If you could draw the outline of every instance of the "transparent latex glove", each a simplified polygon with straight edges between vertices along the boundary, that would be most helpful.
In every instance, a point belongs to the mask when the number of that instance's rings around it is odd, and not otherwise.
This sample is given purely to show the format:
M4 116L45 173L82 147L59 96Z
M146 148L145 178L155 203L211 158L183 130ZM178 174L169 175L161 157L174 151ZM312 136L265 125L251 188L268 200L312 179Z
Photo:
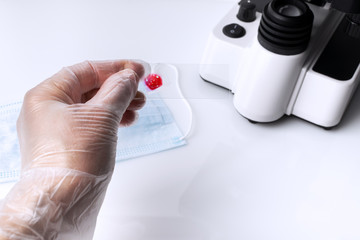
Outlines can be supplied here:
M130 125L136 118L136 110L140 109L145 103L145 96L137 90L139 79L143 76L147 64L128 61L118 61L86 62L65 68L50 78L29 91L25 96L22 109L17 124L22 162L22 176L20 180L10 192L3 202L0 209L0 239L91 239L94 231L97 215L101 205L114 168L117 142L117 132L119 125Z

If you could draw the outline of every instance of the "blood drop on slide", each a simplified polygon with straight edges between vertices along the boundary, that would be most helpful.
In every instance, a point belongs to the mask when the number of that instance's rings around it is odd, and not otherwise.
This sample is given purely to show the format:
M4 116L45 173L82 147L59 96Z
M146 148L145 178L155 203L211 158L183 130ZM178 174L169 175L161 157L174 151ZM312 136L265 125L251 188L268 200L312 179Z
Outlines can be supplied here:
M161 79L160 75L156 74L149 74L144 80L145 84L150 90L154 90L162 86L162 77Z

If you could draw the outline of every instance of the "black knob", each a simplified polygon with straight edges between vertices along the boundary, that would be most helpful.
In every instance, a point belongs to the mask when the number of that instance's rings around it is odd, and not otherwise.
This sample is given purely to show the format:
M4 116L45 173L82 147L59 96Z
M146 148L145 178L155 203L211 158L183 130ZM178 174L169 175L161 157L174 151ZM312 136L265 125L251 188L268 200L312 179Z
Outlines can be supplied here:
M256 18L256 5L248 0L242 0L239 4L240 8L238 12L237 17L238 19L244 22L251 22L255 20Z
M223 33L227 36L231 38L240 38L244 36L246 32L244 28L241 26L235 23L227 25L223 28Z
M348 35L349 36L355 38L360 39L360 14L348 14L347 17L347 23L346 32Z

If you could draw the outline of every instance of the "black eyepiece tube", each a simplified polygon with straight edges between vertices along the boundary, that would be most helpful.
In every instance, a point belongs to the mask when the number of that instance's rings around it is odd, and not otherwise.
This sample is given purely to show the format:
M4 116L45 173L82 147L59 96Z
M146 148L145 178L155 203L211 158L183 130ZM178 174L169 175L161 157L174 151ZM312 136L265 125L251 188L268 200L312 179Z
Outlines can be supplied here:
M360 1L358 0L328 0L328 2L331 2L331 7L345 13L349 13L360 14Z
M301 0L274 0L265 6L261 20L258 33L258 40L261 45L268 50L274 53L284 55L294 55L299 54L305 51L310 40L314 15L306 3Z

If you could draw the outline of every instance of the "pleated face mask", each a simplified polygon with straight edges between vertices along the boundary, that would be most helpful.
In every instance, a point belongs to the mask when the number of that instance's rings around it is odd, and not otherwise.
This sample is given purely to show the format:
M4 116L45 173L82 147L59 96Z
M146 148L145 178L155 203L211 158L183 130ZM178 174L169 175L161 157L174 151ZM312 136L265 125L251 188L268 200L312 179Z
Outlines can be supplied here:
M179 128L169 108L164 101L162 97L155 92L147 93L146 85L142 81L138 88L147 95L147 100L146 104L139 112L139 117L137 121L134 125L127 127L120 127L118 133L118 139L116 159L117 162L175 148L186 144L185 137ZM0 106L0 183L15 181L20 178L21 166L21 160L16 128L16 122L21 109L21 102ZM178 71L172 66L166 68L171 71Z

